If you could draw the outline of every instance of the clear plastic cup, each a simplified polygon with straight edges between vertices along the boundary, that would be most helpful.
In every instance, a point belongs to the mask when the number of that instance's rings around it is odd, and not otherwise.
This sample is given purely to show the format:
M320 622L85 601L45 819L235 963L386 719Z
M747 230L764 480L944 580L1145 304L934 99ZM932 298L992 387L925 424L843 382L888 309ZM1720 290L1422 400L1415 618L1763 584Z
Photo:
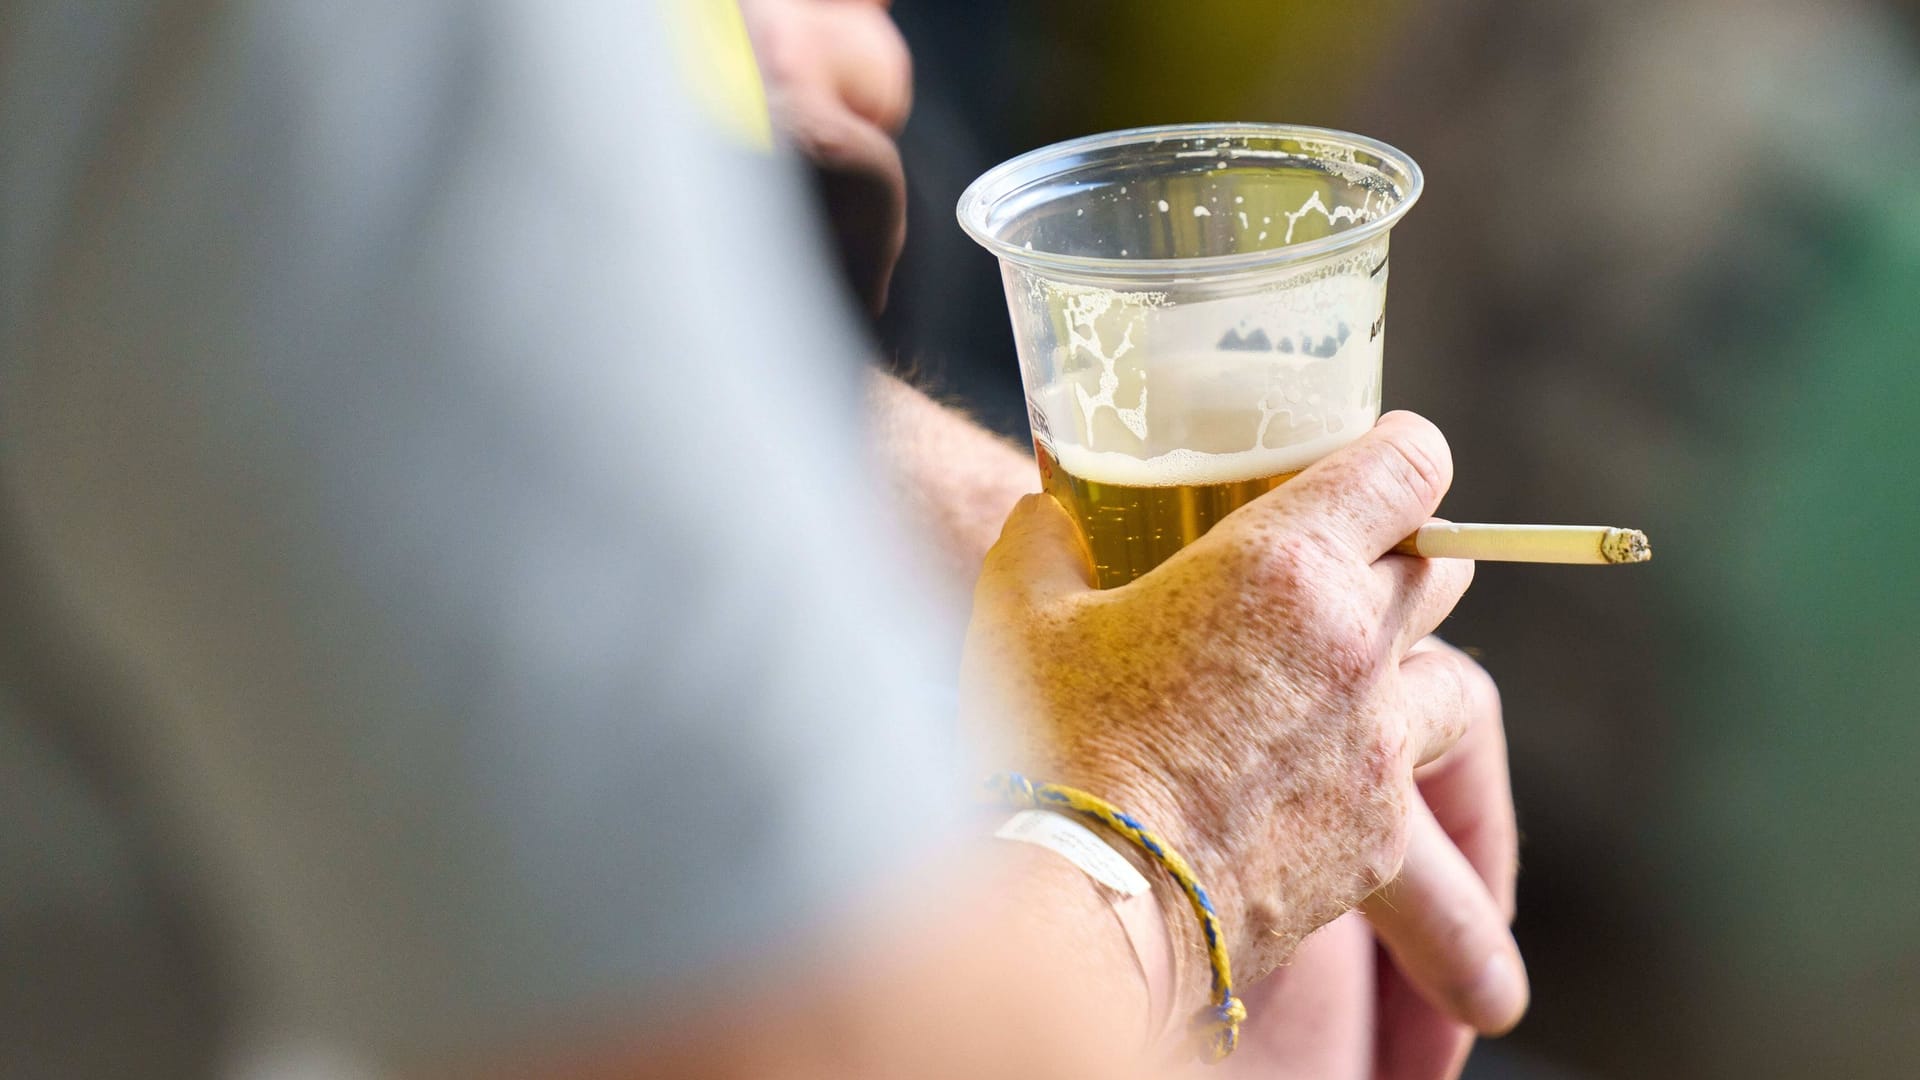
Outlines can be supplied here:
M1122 585L1151 569L1226 515L1367 430L1379 414L1389 229L1419 197L1419 167L1399 150L1365 137L1310 127L1248 123L1152 127L1087 137L1032 151L987 171L964 192L957 211L962 228L1000 258L1043 483L1078 520L1093 554L1100 587Z

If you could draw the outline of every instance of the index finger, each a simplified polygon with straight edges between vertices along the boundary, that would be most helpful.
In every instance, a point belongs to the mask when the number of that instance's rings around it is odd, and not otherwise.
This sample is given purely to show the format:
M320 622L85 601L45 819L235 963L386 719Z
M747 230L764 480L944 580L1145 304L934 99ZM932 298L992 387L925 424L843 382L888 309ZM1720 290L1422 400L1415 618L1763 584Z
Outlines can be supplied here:
M1281 518L1288 529L1306 532L1338 557L1374 561L1428 520L1451 484L1453 465L1447 441L1433 424L1412 412L1397 411L1383 415L1371 431L1319 461L1269 495L1249 506L1255 516Z

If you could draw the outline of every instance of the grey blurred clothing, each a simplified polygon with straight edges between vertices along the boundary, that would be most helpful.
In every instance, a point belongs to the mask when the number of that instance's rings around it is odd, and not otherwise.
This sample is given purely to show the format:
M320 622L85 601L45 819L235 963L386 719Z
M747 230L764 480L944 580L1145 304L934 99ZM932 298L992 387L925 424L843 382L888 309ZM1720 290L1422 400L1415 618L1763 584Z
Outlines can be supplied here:
M709 966L776 947L915 850L925 819L875 810L882 792L932 777L939 745L924 694L935 648L860 446L858 342L790 168L725 142L691 111L656 11L630 3L119 2L78 5L49 0L12 5L0 22L0 531L14 541L3 572L36 599L4 614L18 730L100 796L86 831L129 837L204 925L180 949L221 941L238 1030L297 1030L377 1062L405 1064L476 1051L590 1004L648 1010L692 990ZM41 903L58 876L19 862L0 925ZM66 690L98 682L117 693L78 711ZM156 879L127 868L115 887L141 891ZM21 1048L0 1033L0 1069ZM0 765L26 760L0 739Z

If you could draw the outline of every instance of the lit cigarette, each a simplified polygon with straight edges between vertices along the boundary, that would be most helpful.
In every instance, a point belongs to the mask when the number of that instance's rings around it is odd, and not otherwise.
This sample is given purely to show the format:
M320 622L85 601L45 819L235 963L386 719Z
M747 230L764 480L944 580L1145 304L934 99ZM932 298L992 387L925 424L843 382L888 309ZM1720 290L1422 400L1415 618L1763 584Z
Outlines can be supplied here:
M1637 530L1600 526L1481 524L1432 522L1391 549L1396 553L1433 558L1454 558L1493 561L1574 564L1618 564L1646 562L1652 557L1647 535Z

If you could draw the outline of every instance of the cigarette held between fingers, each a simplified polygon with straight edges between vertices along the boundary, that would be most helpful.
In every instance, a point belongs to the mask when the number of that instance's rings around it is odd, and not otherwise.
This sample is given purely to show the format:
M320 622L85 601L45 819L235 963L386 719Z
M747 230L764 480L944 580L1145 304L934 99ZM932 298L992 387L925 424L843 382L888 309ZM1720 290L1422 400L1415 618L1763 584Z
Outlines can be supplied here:
M1652 557L1647 535L1637 530L1605 526L1486 524L1430 522L1391 549L1394 553L1433 558L1455 558L1493 561L1604 565L1646 562Z

